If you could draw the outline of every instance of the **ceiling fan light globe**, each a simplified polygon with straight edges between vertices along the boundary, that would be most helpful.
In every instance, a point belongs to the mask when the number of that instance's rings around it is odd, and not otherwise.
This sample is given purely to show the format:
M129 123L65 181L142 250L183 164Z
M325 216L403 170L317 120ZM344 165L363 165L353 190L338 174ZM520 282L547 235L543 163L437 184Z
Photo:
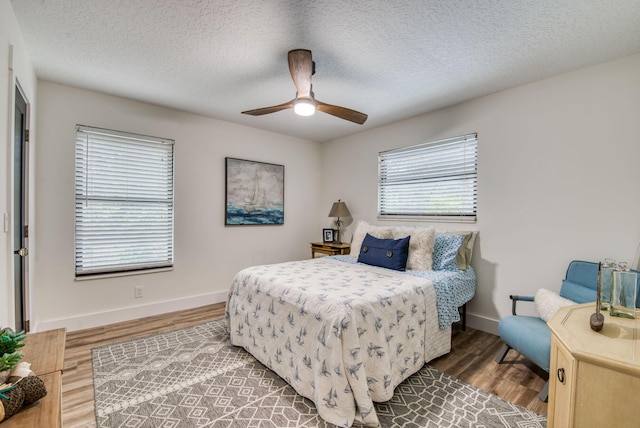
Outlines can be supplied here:
M298 99L294 105L294 112L301 116L310 116L314 114L316 110L316 104L312 100L308 99Z

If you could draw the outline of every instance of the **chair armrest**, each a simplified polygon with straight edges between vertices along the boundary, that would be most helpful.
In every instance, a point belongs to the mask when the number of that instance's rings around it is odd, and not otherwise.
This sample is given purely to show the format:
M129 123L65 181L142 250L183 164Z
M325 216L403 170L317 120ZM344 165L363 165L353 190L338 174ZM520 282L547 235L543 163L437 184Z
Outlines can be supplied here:
M516 307L517 301L524 301L533 302L534 300L534 296L528 296L510 295L509 297L512 301L512 315L517 315L516 312Z

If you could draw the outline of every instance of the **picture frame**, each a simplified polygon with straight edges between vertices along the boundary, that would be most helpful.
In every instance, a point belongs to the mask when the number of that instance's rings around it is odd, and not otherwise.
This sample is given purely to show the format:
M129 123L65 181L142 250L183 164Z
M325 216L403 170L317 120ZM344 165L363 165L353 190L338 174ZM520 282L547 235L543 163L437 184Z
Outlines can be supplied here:
M284 225L284 165L273 164L263 162L226 157L225 162L225 226L252 225Z
M334 230L332 229L323 229L323 242L326 243L334 242Z

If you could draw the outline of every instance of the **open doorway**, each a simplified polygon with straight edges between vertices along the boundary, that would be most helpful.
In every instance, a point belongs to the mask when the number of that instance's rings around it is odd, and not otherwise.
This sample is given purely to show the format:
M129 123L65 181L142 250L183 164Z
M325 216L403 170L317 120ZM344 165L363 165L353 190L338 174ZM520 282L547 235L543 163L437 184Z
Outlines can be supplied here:
M20 88L16 84L15 93L14 129L13 148L13 232L14 253L13 257L14 269L15 327L16 331L24 330L29 332L28 277L28 166L29 152L28 148L29 132L29 106Z

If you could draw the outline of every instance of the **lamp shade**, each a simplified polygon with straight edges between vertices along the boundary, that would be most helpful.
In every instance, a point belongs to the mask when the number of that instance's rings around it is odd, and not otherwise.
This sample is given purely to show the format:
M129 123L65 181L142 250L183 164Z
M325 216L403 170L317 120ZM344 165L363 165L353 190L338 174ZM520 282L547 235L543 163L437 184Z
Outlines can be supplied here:
M329 213L328 217L350 217L351 215L347 206L345 202L338 200L338 202L334 202Z

